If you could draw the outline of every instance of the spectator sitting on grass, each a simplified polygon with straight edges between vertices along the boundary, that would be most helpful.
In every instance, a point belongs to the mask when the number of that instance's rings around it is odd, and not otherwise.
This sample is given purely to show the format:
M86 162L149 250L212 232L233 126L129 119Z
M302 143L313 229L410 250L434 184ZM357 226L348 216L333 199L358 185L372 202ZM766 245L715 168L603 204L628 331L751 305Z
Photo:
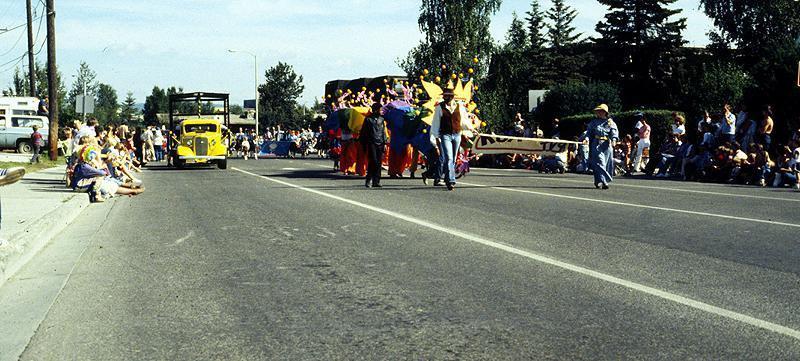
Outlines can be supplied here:
M678 135L674 135L669 138L669 140L662 145L657 156L652 158L650 166L646 172L651 177L656 170L658 170L657 178L666 177L667 170L671 166L680 146Z
M793 187L796 189L800 189L798 186L798 171L800 171L800 150L793 151L787 146L782 148L781 154L776 165L775 178L773 184L774 187L781 187L788 186Z
M775 165L771 159L769 153L759 144L751 144L748 148L751 149L753 168L754 166L754 183L762 187L765 187L773 169Z
M748 154L744 152L738 144L734 143L731 146L731 150L730 157L731 155L732 168L730 176L727 182L730 183L736 183L743 180L748 183L754 173L753 169L754 161Z

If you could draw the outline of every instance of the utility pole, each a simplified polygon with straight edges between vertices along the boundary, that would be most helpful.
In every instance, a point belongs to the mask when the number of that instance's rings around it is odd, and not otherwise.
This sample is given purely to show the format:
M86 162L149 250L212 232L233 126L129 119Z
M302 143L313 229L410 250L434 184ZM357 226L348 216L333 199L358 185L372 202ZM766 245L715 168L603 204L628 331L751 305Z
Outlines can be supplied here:
M27 19L28 41L28 51L29 73L29 86L30 92L29 96L33 97L37 97L36 88L36 73L33 50L34 46L33 31L33 21L31 0L26 0L27 10Z
M48 108L50 119L49 134L48 138L50 159L54 161L58 159L58 138L59 116L58 91L58 86L56 56L55 19L55 13L54 0L46 0L47 32L47 48L48 86L49 103Z

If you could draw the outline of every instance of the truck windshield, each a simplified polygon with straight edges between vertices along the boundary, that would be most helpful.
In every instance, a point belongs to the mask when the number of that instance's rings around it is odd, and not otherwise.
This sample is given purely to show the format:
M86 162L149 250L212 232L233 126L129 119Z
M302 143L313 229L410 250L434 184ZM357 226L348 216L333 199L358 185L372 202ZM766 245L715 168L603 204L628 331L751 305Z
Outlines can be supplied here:
M195 133L216 132L217 130L217 125L213 124L190 124L192 125L187 125L184 127L186 133Z

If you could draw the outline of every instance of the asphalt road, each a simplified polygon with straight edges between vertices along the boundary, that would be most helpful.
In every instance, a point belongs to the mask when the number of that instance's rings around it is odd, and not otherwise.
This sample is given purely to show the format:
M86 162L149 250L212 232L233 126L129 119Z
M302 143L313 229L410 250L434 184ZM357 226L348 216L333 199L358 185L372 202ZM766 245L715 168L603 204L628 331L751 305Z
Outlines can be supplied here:
M119 199L91 210L63 238L85 237L86 247L20 358L24 360L218 359L223 360L445 359L486 360L525 359L651 359L800 360L800 243L800 193L785 190L622 178L608 191L595 190L589 177L573 175L541 175L525 171L476 170L465 178L454 193L423 185L418 179L385 180L383 189L365 189L361 180L332 174L328 162L313 160L231 161L229 171L198 169L178 171L155 167L143 174L149 191L140 197Z

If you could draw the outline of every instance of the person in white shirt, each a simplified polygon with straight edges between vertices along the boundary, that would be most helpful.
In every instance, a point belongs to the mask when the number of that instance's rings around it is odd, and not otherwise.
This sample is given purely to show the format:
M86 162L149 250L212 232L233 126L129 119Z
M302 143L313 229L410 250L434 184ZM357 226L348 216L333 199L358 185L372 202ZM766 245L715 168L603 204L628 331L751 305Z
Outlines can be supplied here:
M675 122L672 127L672 135L680 137L682 135L686 133L685 124L685 119L682 115L675 113L673 113L674 120Z
M728 142L732 143L735 142L736 129L736 116L732 113L730 104L725 104L724 107L723 119L721 125L721 143Z
M454 90L450 88L444 90L443 97L443 101L436 107L432 122L430 135L431 141L436 143L444 157L446 174L443 175L448 190L452 191L456 183L456 173L455 164L457 155L460 150L461 138L462 131L474 130L466 110L464 106L454 101Z
M154 143L155 155L156 161L162 161L164 158L164 151L163 147L165 140L162 130L156 126L153 133L154 137Z
M141 136L141 140L143 144L143 148L144 158L146 162L153 161L155 157L153 127L149 126L143 131Z
M708 111L704 111L704 117L698 122L697 129L699 135L702 135L705 130L706 125L710 126L712 123L712 119Z
M633 168L634 172L639 172L641 168L642 161L644 149L649 149L651 146L650 135L651 137L651 128L649 124L647 124L647 119L643 113L639 113L636 115L639 119L636 125L638 139L636 154L634 160L634 166Z

